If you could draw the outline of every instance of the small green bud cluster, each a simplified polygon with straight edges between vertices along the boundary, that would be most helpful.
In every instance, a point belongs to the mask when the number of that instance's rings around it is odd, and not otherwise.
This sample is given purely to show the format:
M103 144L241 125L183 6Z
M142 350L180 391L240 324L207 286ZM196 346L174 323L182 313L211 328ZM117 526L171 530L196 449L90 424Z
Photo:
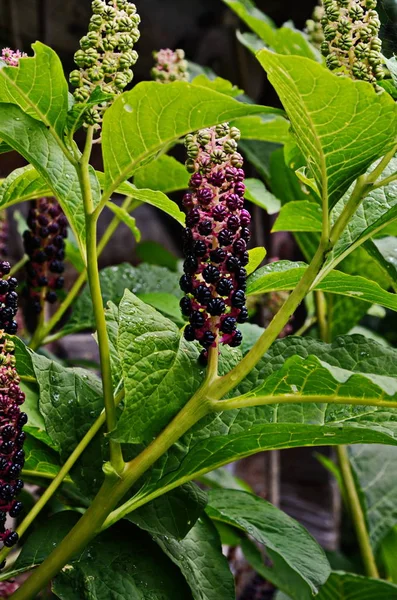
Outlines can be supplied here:
M321 4L315 7L315 8L311 19L306 21L306 25L305 32L307 33L309 40L313 45L319 49L321 48L321 45L324 41L324 35L322 26L321 21L323 18L325 13L324 8Z
M188 81L188 64L185 58L185 53L181 48L174 51L170 49L163 49L153 53L156 63L151 72L152 76L154 80L163 83L169 83L175 81Z
M323 0L324 10L324 15L321 21L325 40L321 45L322 54L326 57L326 63L328 68L350 76L354 79L364 80L373 84L376 89L380 89L376 82L384 78L383 61L381 52L382 44L378 36L380 25L379 17L376 10L377 0Z
M70 75L70 82L76 88L74 95L77 102L86 102L94 90L99 86L102 92L114 96L120 94L133 78L133 72L130 68L137 62L138 56L137 52L133 49L140 36L139 28L140 18L136 11L136 6L127 0L93 0L92 5L93 14L90 20L89 31L80 41L80 48L75 54L74 59L79 69L73 71ZM105 102L86 111L85 118L85 125L94 125L98 129L104 112L110 103Z

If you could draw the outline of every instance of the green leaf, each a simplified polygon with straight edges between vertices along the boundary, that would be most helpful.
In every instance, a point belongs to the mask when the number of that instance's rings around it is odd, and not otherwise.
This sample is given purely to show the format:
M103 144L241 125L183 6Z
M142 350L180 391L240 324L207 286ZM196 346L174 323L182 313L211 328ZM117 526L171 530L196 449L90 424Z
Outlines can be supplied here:
M209 494L209 499L206 511L211 518L241 529L265 546L267 551L271 550L273 554L279 555L288 565L309 587L313 593L318 592L319 587L326 581L330 573L330 567L323 550L302 525L268 502L257 496L245 492L233 490L211 490Z
M383 290L378 283L368 280L363 277L351 275L336 270L329 273L314 289L335 294L340 294L374 304L378 304L397 311L397 295ZM302 277L307 267L304 263L285 261L280 261L263 266L249 277L247 289L247 295L257 295L273 291L294 289Z
M209 488L220 489L237 490L244 491L252 493L252 490L247 482L239 478L234 476L226 467L222 467L208 473L200 478L200 482L209 487Z
M137 525L137 526L153 535L169 536L177 540L185 537L194 525L202 513L207 502L207 494L201 490L198 486L192 483L188 483L153 501L140 507L126 516L126 519Z
M200 74L194 78L191 82L194 86L195 85L208 88L235 98L240 95L244 94L244 90L240 89L229 81L221 77L215 77L215 79L211 79L204 74Z
M179 287L179 276L163 267L142 264L135 268L126 262L116 266L108 267L100 271L100 278L103 302L105 307L110 300L117 305L122 298L125 289L130 289L134 294L157 292L172 294L179 298L183 295ZM63 331L64 335L84 330L93 330L95 326L91 298L88 286L86 286L74 305L72 316Z
M125 182L122 186L123 193L141 202L149 204L161 210L176 220L180 224L184 227L185 221L185 215L180 210L177 204L171 200L162 192L149 189L139 189L135 187L135 185Z
M161 154L158 158L147 165L137 170L134 176L134 183L137 188L146 188L160 191L164 193L169 193L174 191L183 190L187 188L189 184L189 174L184 165L171 156Z
M28 434L24 444L25 459L25 463L23 471L25 475L30 477L53 478L58 474L60 468L59 459L56 453L47 446L30 435L26 427L24 428Z
M388 185L371 191L366 197L349 222L345 230L330 254L326 264L337 264L341 260L357 246L376 234L380 231L389 223L397 218L397 180ZM332 216L332 220L335 221L343 209L350 196L352 189L350 189L335 207ZM383 178L387 177L397 171L397 157L392 159L384 171L382 177Z
M0 65L0 102L16 104L26 113L42 122L45 126L49 128L60 144L63 144L63 135L68 107L68 86L63 73L62 63L54 50L37 41L32 47L35 53L34 57L21 58L18 67L11 67ZM4 135L0 136L7 141Z
M0 186L0 207L5 208L14 204L48 195L50 191L49 185L31 165L16 169L6 178L2 182Z
M155 539L164 552L179 567L191 590L194 600L230 600L235 597L234 580L226 558L223 554L218 533L209 518L200 518L184 539L180 541L166 537L158 536Z
M301 57L277 55L262 49L256 56L267 72L270 81L275 88L289 117L296 136L296 141L310 168L323 199L328 201L330 208L340 199L355 179L367 170L374 161L385 154L396 142L397 132L396 103L386 94L377 94L370 84L335 75L313 61Z
M396 554L397 550L397 527L394 527L383 540L381 546L382 555L385 565L387 573L389 577L393 583L397 583L397 565L395 559Z
M314 202L303 200L301 201L292 201L283 206L277 219L272 228L272 232L284 231L313 232L322 232L322 213L321 206Z
M266 255L266 249L262 247L251 248L248 252L249 256L249 261L246 267L247 274L249 275L257 269L264 259Z
M13 148L6 143L1 140L0 141L0 154L7 153L13 150Z
M362 503L367 523L372 547L377 550L383 539L397 523L397 508L394 501L397 493L397 448L391 446L369 445L349 446L349 457L361 494Z
M74 556L70 564L54 579L52 584L55 595L62 600L107 600L111 597L123 600L191 600L189 590L179 571L148 536L125 521L100 535L88 545L86 549ZM70 510L56 514L48 520L27 539L12 571L12 575L28 570L42 563L76 523L80 515Z
M180 327L184 325L185 322L182 316L178 298L172 294L159 292L154 292L150 293L143 293L138 295L138 298L171 320Z
M177 326L126 290L119 306L119 327L117 345L123 373L125 390L124 409L112 437L119 441L127 443L137 443L150 440L157 434L184 405L201 383L201 371L197 363L198 349L182 337Z
M239 102L220 93L184 82L177 82L167 85L155 82L141 82L131 91L123 93L105 113L102 135L106 182L108 193L116 189L118 185L128 178L140 167L154 158L156 154L189 132L234 119L245 115L270 112L274 113L274 109Z
M245 179L246 191L245 195L246 199L263 209L270 215L279 212L281 205L279 200L270 192L266 188L262 181L252 178Z
M290 125L286 119L278 115L260 115L256 116L248 116L237 119L231 124L237 127L241 132L242 139L247 140L247 139L278 143L281 144L285 143L290 139L291 135L289 131Z
M104 93L98 85L84 103L76 102L73 96L71 98L73 103L67 114L67 120L66 127L68 132L72 134L84 124L84 116L87 110L97 105L110 100L113 100L114 96L111 94Z
M229 411L204 418L186 434L155 465L134 498L134 503L141 503L144 498L148 500L225 464L264 450L336 444L375 443L397 445L397 411L393 409L369 407L360 408L348 405L336 407L325 403L317 404L272 405ZM275 371L280 369L288 358L295 355L305 358L312 355L334 367L339 367L355 373L385 375L391 378L397 378L397 350L380 345L359 335L339 337L330 345L311 338L291 337L276 341L245 380L238 387L235 393L244 394L258 387Z
M137 242L139 243L141 239L141 233L136 224L136 219L129 214L126 210L112 202L107 202L107 206L118 218L122 222L129 228Z
M145 263L165 267L173 271L177 271L179 259L176 256L163 246L157 242L153 241L143 241L136 248L136 254L141 261Z
M49 186L61 205L73 230L83 256L85 252L85 220L79 180L75 169L66 157L45 125L24 113L19 107L11 104L0 104L0 136L6 141L28 161L32 164ZM91 169L91 180L95 204L99 200L100 188L93 169ZM29 184L32 176L29 172Z

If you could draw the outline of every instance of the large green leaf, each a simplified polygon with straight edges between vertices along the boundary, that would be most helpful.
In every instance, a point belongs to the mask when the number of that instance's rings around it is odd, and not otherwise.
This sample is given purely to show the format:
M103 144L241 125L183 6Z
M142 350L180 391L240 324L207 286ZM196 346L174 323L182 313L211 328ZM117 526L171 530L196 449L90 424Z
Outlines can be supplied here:
M0 103L0 136L24 157L27 161L31 163L46 182L60 203L68 219L83 255L85 251L85 218L79 180L75 169L69 161L49 131L47 126L26 114L16 105ZM94 170L91 168L91 180L94 202L98 202L100 195L100 188ZM32 175L28 173L29 181Z
M171 156L165 155L161 155L157 159L145 166L137 170L134 177L134 184L139 188L147 188L153 190L158 190L165 193L169 193L174 191L186 189L189 183L189 174L184 165Z
M68 107L68 86L63 73L62 63L55 51L39 42L32 45L35 52L34 57L21 58L18 67L8 67L0 64L0 102L17 104L25 112L44 123L58 139L58 143L63 143L63 135ZM3 135L3 139L7 141Z
M85 550L74 556L70 564L53 581L53 591L57 597L66 600L107 600L111 597L120 600L191 600L189 589L179 571L148 536L125 522L97 537ZM79 515L71 510L56 514L29 536L10 574L4 574L9 577L39 565L77 522Z
M298 145L308 164L324 201L328 201L330 208L340 199L355 179L367 170L374 161L384 154L396 143L397 133L396 103L386 94L377 94L370 84L335 75L313 61L301 57L277 55L262 49L257 55L258 59L267 72L269 79L275 88L291 121Z
M354 248L374 235L389 223L397 218L397 180L383 187L371 191L361 204L348 224L344 232L329 256L327 261L327 265L333 265L337 264ZM351 189L340 201L335 207L332 217L334 221L338 217L350 196ZM387 177L397 170L397 158L393 158L385 170L382 177Z
M32 165L27 166L16 169L0 184L0 207L5 208L14 204L25 201L37 198L51 194L51 189L47 183L36 170Z
M397 586L387 582L368 578L351 573L346 573L338 571L334 571L325 585L321 588L320 593L316 596L316 600L397 600ZM289 600L291 598L282 593L278 593L275 600ZM309 600L309 597L305 598L293 596L293 600Z
M372 547L376 550L383 539L397 523L397 509L395 501L397 493L397 448L390 446L368 445L349 446L349 455L351 464L361 491L362 502L368 526Z
M257 8L251 0L223 0L225 4L239 16L267 45L272 45L276 34L276 28L270 18Z
M249 178L245 180L246 188L245 198L254 204L265 210L270 215L277 213L280 209L280 202L265 186L261 180L253 178Z
M27 477L52 478L56 476L60 468L59 459L56 453L45 445L28 434L24 444L25 459L25 463L23 471Z
M158 153L187 133L246 115L270 112L274 114L274 109L239 102L232 98L206 88L183 82L176 82L166 85L155 82L141 82L132 90L121 95L107 111L104 118L102 139L107 191L112 191Z
M243 530L266 547L266 551L272 551L272 555L279 555L312 592L316 593L321 585L325 583L330 573L330 567L324 552L304 527L280 510L261 498L250 493L234 490L211 490L209 494L209 500L206 511L211 518Z
M377 283L363 277L351 275L336 270L329 273L314 289L359 299L366 302L379 304L393 310L397 310L397 295L386 291ZM302 277L307 268L305 264L300 262L280 261L263 266L249 277L247 289L247 295L254 295L266 293L273 291L294 289Z
M156 464L139 491L132 500L131 505L137 505L220 466L263 450L297 447L335 444L376 443L397 445L397 430L396 409L343 406L334 407L325 403L317 404L297 404L273 405L229 411L204 418L186 434ZM330 365L361 374L374 374L397 378L397 351L380 345L373 341L358 335L340 337L332 344L326 344L311 338L290 337L276 341L234 393L244 394L258 387L291 356L297 355L303 358L313 355Z
M181 337L179 328L170 321L126 290L119 306L119 329L116 343L123 373L125 391L124 408L113 436L116 440L129 443L137 443L151 440L185 404L200 384L202 377L202 371L197 363L198 351L196 347Z
M231 600L235 597L234 580L226 558L222 552L219 536L214 526L209 519L205 517L200 518L184 539L180 541L163 536L156 536L155 540L166 554L180 569L190 587L194 600Z
M135 294L159 292L171 294L180 299L181 293L178 282L179 278L177 274L165 268L154 265L141 264L137 267L133 267L129 264L123 263L116 266L108 267L100 271L100 276L102 295L104 306L110 301L118 304L127 288ZM86 286L74 305L72 316L63 331L64 335L83 330L95 329L95 325L89 288Z
M232 124L240 129L242 138L243 139L259 140L269 142L279 143L281 144L287 142L291 136L289 131L290 125L286 119L278 115L259 115L257 116L249 116L236 119Z
M188 533L194 525L202 513L207 502L207 495L196 485L192 483L188 483L153 501L142 506L128 515L127 519L149 533L155 535L171 537L177 540L183 539Z
M315 202L304 200L299 201L293 201L289 202L282 207L279 215L272 228L272 232L284 231L297 232L322 232L322 213L321 206Z

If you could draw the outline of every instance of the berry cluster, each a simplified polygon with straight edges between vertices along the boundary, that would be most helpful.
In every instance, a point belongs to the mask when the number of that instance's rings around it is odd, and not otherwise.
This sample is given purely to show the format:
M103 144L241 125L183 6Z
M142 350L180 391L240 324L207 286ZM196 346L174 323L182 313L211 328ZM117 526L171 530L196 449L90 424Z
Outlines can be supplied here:
M188 81L188 64L185 58L185 53L181 48L174 51L170 49L163 49L152 54L156 62L156 63L151 72L152 76L154 80L163 83L169 83L175 81Z
M99 86L102 92L114 96L120 94L123 90L133 79L133 73L131 69L138 59L138 54L133 48L135 43L139 40L140 34L138 27L140 18L136 11L136 7L127 0L93 0L92 5L93 14L90 21L88 34L80 40L80 48L75 54L74 58L79 70L74 70L70 75L70 82L75 88L74 97L79 102L84 102L89 99L92 92ZM95 125L98 129L104 112L108 105L107 101L86 111L85 116L86 125Z
M187 213L184 237L184 274L180 281L181 288L186 294L181 301L181 311L190 320L185 329L185 338L189 341L198 340L204 349L201 356L202 360L206 360L208 348L216 346L217 341L235 347L241 344L242 334L236 327L236 323L244 323L248 318L245 293L247 272L244 267L248 262L247 244L250 238L249 224L251 219L248 211L243 208L245 188L242 156L237 151L237 142L240 138L240 130L225 123L187 136L185 140L188 157L186 167L192 174L190 181L190 191L183 197L183 204Z
M8 239L9 229L8 224L7 213L5 209L0 212L0 261L8 256Z
M25 396L19 386L19 377L15 368L14 343L6 337L5 333L16 333L16 322L11 320L16 313L18 297L15 291L17 283L16 278L3 279L4 275L8 274L11 266L6 262L0 262L0 300L1 304L0 309L0 541L7 547L13 546L18 540L18 534L5 527L7 515L15 519L23 508L21 502L17 501L16 497L23 487L23 483L19 476L24 464L24 452L22 448L26 437L22 429L27 421L27 415L20 411L20 405L24 402Z
M57 290L63 289L64 279L61 275L64 270L63 262L65 254L64 248L65 244L64 240L67 236L67 220L55 198L41 198L35 202L28 215L28 223L29 229L23 235L25 250L30 259L27 265L27 280L30 297L33 301L33 309L40 314L44 300L53 303L57 301Z
M312 18L306 21L306 25L305 32L307 33L309 40L316 48L320 49L321 45L324 41L324 35L322 26L321 21L324 16L324 7L321 5L317 5L314 9L312 16Z
M376 10L377 0L323 0L324 10L324 15L321 21L325 40L321 45L322 54L326 57L327 67L332 70L336 70L353 78L370 82L378 89L376 82L384 78L383 61L381 52L382 44L378 36L380 25L379 17Z
M1 58L5 63L9 66L17 67L19 63L20 58L26 57L28 55L18 50L14 51L7 47L2 49Z

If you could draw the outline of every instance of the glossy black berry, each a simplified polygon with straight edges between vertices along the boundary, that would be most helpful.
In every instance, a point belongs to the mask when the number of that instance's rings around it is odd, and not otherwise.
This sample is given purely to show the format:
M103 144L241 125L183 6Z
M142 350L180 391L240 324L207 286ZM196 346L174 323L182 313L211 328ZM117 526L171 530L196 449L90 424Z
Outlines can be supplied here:
M5 331L9 334L12 335L16 334L18 329L18 325L16 321L12 321L5 327Z
M4 546L8 547L12 547L13 546L18 542L19 538L18 534L15 532L10 532L4 540Z
M18 419L18 428L22 428L28 421L28 416L26 413L22 412L21 412Z
M188 255L185 260L183 264L183 268L185 273L190 274L192 274L197 270L198 266L198 262L197 258L192 255Z
M205 317L203 313L199 311L193 311L190 317L190 324L196 329L200 328L204 325L205 321Z
M192 282L191 277L185 274L180 279L179 284L181 289L186 293L191 293L193 290Z
M206 366L208 363L208 351L206 350L202 350L199 356L199 362L202 366Z
M22 450L20 450L16 452L13 458L13 462L16 464L20 464L23 465L25 461L25 452Z
M21 512L23 508L23 506L21 502L20 501L16 501L11 509L9 513L12 518L16 518Z
M18 280L14 277L10 277L8 280L8 285L10 290L12 290L12 291L16 289L18 285Z
M227 255L227 251L221 248L217 248L217 249L211 251L210 253L210 257L211 261L217 264L218 264L222 263L225 259Z
M242 308L245 304L246 298L243 290L236 290L232 295L232 306L233 306L237 308Z
M202 275L204 279L207 283L215 283L219 280L220 276L220 272L219 271L216 267L212 265L209 265L203 270Z
M235 272L239 270L241 268L241 264L240 260L236 257L234 256L230 256L227 260L226 265L227 269L231 272Z
M241 345L243 337L241 332L238 330L236 330L229 344L232 347L236 347Z
M239 238L241 239L236 240L233 245L233 250L239 255L243 254L246 251L247 245L245 241L246 240Z
M202 338L200 339L200 343L204 348L208 348L215 342L216 336L210 331L206 331Z
M192 311L192 306L191 301L188 297L184 296L180 301L180 306L182 313L185 317L190 315Z
M14 443L11 441L6 441L2 443L0 447L0 453L7 455L11 454L13 452L14 448Z
M22 430L17 436L15 439L15 444L16 446L21 448L23 445L26 438L26 435Z
M193 252L195 256L200 257L204 257L207 252L207 246L204 241L200 240L197 240L194 244L193 248Z
M46 294L46 299L50 304L54 304L57 300L57 295L55 291L49 290Z
M206 236L211 234L212 232L213 225L212 221L208 219L204 219L204 220L200 222L198 226L198 230L200 234Z
M9 289L9 285L7 281L7 280L2 279L1 281L0 279L0 295L4 295Z
M187 214L186 219L186 226L191 227L198 223L200 219L200 213L198 209L193 209Z
M233 289L233 283L230 279L224 278L217 283L216 290L217 291L219 295L224 296L229 296L229 295Z
M236 319L233 317L226 317L223 321L221 327L222 332L228 334L232 333L234 330L236 326Z
M60 290L58 289L62 289L64 285L64 281L65 281L63 277L59 277L55 279L55 289Z
M237 322L240 323L244 323L248 320L249 316L248 311L246 307L242 307L240 310L240 312L237 318Z
M248 252L245 252L240 256L240 260L241 264L243 267L247 265L249 261L249 256Z
M21 466L19 465L11 465L7 473L8 477L9 477L12 479L14 479L18 477L21 471Z
M233 240L233 232L227 229L224 229L219 232L218 237L219 244L222 246L230 246Z
M8 440L12 438L15 434L15 428L11 425L7 425L1 430L1 434L3 438L3 439Z
M226 306L225 302L222 299L218 298L212 298L209 303L208 302L207 309L208 311L211 316L218 316L224 313Z
M16 494L20 492L23 488L24 486L24 482L20 479L19 479L15 482L14 489Z
M240 231L240 237L246 241L247 243L250 239L250 235L251 236L249 228L245 227L242 227Z
M187 325L185 328L184 332L184 336L187 341L194 341L196 338L196 333L195 329L191 325Z
M7 459L3 457L1 458L0 459L0 472L4 472L7 469L8 465L9 464Z
M7 501L11 500L14 496L15 491L13 486L9 484L5 484L1 486L0 487L0 498L6 501Z
M228 218L227 223L228 229L229 229L234 232L237 231L240 226L240 220L238 216L236 215L232 215Z
M194 294L197 300L203 305L205 305L210 301L211 297L211 293L210 289L205 286L204 284L201 284L195 289Z

